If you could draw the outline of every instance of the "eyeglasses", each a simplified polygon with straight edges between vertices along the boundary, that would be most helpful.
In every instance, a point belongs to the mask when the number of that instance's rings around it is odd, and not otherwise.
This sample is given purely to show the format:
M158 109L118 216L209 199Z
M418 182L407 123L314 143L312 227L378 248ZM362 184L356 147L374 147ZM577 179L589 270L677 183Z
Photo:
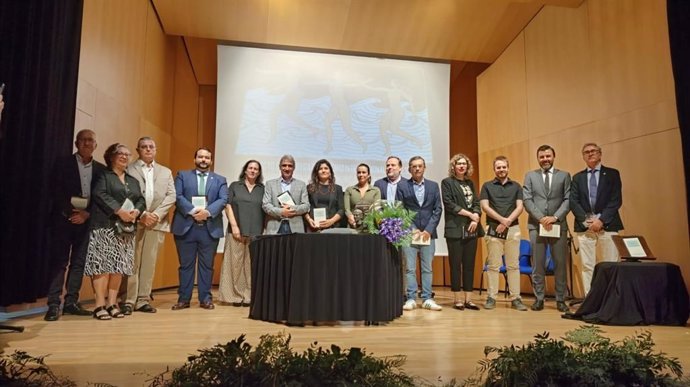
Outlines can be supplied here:
M115 155L119 157L123 157L121 156L127 157L131 157L131 153L127 152L116 152Z
M291 164L281 164L281 167L291 168L295 167Z
M138 147L140 148L138 149L153 149L157 148L153 145L143 145Z
M591 154L595 154L601 152L597 149L588 149L590 150L585 150L581 153L585 155Z

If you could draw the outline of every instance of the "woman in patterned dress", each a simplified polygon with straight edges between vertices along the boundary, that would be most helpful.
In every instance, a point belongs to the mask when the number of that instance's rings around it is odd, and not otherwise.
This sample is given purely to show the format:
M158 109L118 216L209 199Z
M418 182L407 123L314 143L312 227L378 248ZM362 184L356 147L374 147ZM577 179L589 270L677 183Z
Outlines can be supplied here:
M131 275L133 268L134 244L134 227L139 216L145 209L145 200L137 180L125 172L132 154L124 144L114 143L106 149L104 157L108 169L97 177L92 191L92 209L90 219L90 236L84 274L91 276L95 293L96 307L93 313L93 317L100 320L125 317L117 305L117 297L123 275ZM132 227L129 231L123 230L122 225Z

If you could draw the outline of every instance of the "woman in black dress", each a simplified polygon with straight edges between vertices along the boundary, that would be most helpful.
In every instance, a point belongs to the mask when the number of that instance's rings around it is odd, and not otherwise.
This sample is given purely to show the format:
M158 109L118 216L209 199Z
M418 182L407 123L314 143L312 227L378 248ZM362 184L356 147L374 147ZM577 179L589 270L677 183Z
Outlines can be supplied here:
M312 171L310 182L307 187L308 194L310 205L310 212L305 215L305 219L311 231L317 231L330 228L338 227L342 227L342 221L344 218L344 196L342 186L335 184L335 178L331 164L326 159L322 159L316 162ZM325 220L315 221L314 216L315 209L325 209Z

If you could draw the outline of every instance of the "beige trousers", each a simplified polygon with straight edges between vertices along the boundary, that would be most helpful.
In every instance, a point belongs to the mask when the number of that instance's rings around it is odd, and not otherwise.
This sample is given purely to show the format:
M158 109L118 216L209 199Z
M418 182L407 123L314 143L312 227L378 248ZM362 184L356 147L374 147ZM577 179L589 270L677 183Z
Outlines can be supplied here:
M159 248L164 241L165 233L161 231L146 229L141 227L137 229L135 241L135 248L133 274L127 278L127 289L126 302L133 305L136 309L150 302L150 296L152 289L152 283L154 275Z
M249 243L239 242L234 239L231 234L227 234L225 241L224 259L221 266L219 288L219 300L228 303L251 303L251 264L249 248Z
M505 262L507 273L507 280L511 299L520 298L519 250L520 246L521 234L519 226L516 225L509 228L506 240L489 236L485 236L488 252L487 263L488 269L487 273L488 285L488 297L495 299L498 293L499 275L499 270L503 263L502 257L505 255Z
M577 233L577 237L579 245L579 251L582 264L582 277L584 292L586 296L590 289L594 268L597 262L597 245L601 250L601 261L615 262L619 260L619 255L612 238L613 235L618 235L618 232L611 232L601 231L599 232L587 232Z

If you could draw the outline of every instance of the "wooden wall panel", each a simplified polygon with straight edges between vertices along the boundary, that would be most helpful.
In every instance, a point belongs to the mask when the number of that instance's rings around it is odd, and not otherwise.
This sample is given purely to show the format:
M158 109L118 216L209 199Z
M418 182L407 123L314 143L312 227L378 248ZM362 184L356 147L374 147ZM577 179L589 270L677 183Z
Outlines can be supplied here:
M479 130L478 137L478 144L480 152L501 147L513 143L523 141L528 138L527 125L527 107L525 70L524 33L520 33L514 41L494 63L477 78L477 117Z
M674 91L668 39L668 28L666 20L666 2L662 0L597 0L588 2L593 85L592 105L594 119L601 119L667 100Z
M542 144L550 144L557 150L556 167L575 173L585 167L580 151L585 142L595 141L603 147L603 164L620 169L623 182L623 206L621 210L626 234L643 234L660 259L680 265L686 278L690 277L687 213L683 185L677 182L685 180L671 71L664 1L589 0L576 10L545 7L526 28L524 44L517 40L478 80L480 178L484 180L492 176L486 164L496 153L506 152L511 161L511 175L521 179L527 170L536 168L535 149ZM495 124L511 121L513 113L527 106L526 139L515 139L515 126ZM521 101L517 92L512 100L501 94L498 79L510 85L519 84L525 77L526 91ZM574 256L576 294L581 293L579 256ZM487 142L490 137L508 139L503 143ZM519 64L520 60L526 63L526 72Z
M101 161L104 149L111 143L118 142L127 144L133 152L138 138L145 135L153 137L157 141L158 151L157 160L168 166L172 157L172 121L175 62L177 47L175 43L181 39L166 36L162 30L150 2L131 0L119 2L106 2L95 0L86 0L84 6L82 40L75 129L91 128L96 131L99 145L95 155ZM159 269L154 280L154 287L177 285L177 259L171 236L166 234L166 242L162 248L159 263ZM90 281L85 280L82 291L83 296L88 299L92 297ZM175 265L171 275L160 269L169 261L173 258ZM196 136L196 113L192 130ZM174 284L167 280L168 276L174 279Z
M568 127L591 121L591 84L587 21L587 8L586 4L576 9L555 7L547 7L540 12L525 29L526 84L528 105L528 124L530 137L537 137L557 131L564 127Z

